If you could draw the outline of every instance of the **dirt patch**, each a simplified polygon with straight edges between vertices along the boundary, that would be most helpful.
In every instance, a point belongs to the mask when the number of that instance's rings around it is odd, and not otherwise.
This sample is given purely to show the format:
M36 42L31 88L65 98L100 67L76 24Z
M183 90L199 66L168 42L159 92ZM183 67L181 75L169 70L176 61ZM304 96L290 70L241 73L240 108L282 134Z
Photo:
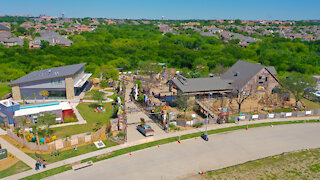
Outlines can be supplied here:
M66 167L71 167L76 165L81 164L81 161L78 161L67 165Z
M15 164L20 160L14 156L10 153L9 152L7 153L8 157L6 159L0 160L0 171L2 171L9 168Z
M100 155L97 156L97 159L103 158L113 154L115 152L111 152L107 153Z

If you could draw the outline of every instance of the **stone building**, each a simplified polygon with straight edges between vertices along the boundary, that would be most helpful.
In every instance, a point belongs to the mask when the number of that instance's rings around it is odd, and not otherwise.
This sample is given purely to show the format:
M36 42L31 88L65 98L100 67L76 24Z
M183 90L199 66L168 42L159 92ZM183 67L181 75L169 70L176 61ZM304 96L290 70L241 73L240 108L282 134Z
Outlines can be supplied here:
M235 89L242 89L245 91L249 91L253 92L258 91L263 91L272 92L272 90L275 86L279 84L278 80L275 76L276 72L275 68L273 66L267 67L262 65L258 63L253 63L241 60L238 60L232 67L228 69L228 71L221 76L221 79L225 80L227 82Z
M24 76L14 81L9 84L12 88L12 96L14 100L18 101L22 99L22 97L30 99L34 99L34 94L38 100L43 98L40 94L41 91L45 90L49 92L49 96L44 98L49 99L66 99L71 100L82 92L90 84L87 80L89 79L92 74L84 73L84 67L87 63L83 63L79 64L71 65L35 71Z

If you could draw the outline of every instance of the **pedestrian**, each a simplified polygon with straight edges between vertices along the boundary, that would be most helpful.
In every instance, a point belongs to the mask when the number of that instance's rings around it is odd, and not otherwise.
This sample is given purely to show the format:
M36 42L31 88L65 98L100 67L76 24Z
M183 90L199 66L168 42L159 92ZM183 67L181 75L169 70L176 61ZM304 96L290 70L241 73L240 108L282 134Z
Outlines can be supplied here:
M43 161L42 165L43 163L43 168L46 168L46 161L44 159Z
M39 162L37 161L35 165L35 170L39 170Z
M39 167L43 166L42 165L42 160L43 159L39 158Z

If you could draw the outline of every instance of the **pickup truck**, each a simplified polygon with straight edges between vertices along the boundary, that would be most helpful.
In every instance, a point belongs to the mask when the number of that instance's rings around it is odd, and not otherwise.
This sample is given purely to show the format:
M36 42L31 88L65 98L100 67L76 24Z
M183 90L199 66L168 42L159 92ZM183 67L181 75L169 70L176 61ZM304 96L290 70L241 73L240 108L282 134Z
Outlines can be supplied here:
M152 136L154 135L154 131L151 127L150 125L138 125L137 128L137 130L141 132L143 135L147 137L148 136Z

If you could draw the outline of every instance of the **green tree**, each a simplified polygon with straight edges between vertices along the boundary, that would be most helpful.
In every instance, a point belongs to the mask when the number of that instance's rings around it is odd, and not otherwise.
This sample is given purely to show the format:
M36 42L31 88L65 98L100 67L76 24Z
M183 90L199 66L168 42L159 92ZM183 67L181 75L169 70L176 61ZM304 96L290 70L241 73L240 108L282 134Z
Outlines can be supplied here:
M119 78L119 71L114 68L113 66L109 65L105 65L101 67L101 71L104 79L108 80L107 81L111 79L114 80L118 80Z
M24 39L23 47L28 48L29 48L29 40L28 39Z
M184 111L184 118L186 118L186 112L188 108L189 104L188 99L189 101L189 96L180 94L178 94L177 99L176 98L175 102L177 105L177 106L179 109Z
M35 102L37 101L36 96L36 94L34 93L32 93L33 98Z
M22 27L18 27L17 30L17 32L22 34L25 35L26 35L28 31L27 30L26 28Z
M40 126L45 126L45 134L46 136L50 136L50 125L52 125L56 123L56 115L53 114L48 112L45 112L42 116L40 115L38 119L38 122Z
M45 101L45 97L48 97L49 96L49 92L46 90L42 90L44 91L40 91L39 94L39 95L43 97L43 103Z
M297 107L299 101L300 102L302 103L301 100L303 97L308 95L312 92L313 92L316 87L316 81L309 75L301 74L295 72L288 76L283 76L279 78L280 82L281 85L284 90L291 93L295 98Z
M101 105L104 100L105 100L104 97L104 93L100 91L94 91L92 98L97 101L98 101L100 105Z
M47 41L43 40L41 40L40 45L40 49L44 49L50 45L51 44Z

